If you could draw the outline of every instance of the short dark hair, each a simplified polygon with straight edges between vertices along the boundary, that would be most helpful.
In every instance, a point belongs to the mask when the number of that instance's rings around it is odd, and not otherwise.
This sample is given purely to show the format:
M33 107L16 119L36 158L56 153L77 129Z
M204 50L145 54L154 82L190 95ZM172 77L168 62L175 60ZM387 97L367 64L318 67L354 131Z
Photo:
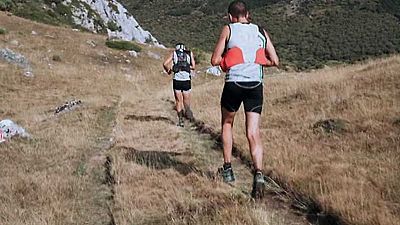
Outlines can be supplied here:
M243 1L238 0L231 2L228 8L228 13L232 15L231 16L236 18L242 16L246 16L246 15L248 12L246 5L247 4Z
M179 44L178 42L175 46L176 50L180 49L185 50L186 50L186 48L184 44L184 43L179 42Z

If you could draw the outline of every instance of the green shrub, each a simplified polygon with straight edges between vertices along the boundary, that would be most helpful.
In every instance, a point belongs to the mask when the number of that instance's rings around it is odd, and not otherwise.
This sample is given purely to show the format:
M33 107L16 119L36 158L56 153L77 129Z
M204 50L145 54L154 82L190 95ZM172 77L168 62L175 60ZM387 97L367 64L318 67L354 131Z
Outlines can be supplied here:
M114 21L108 21L107 25L108 29L110 29L112 31L121 31L121 27L117 25Z
M1 28L0 26L0 36L2 34L6 34L7 32L8 31L4 28Z
M110 1L108 5L111 9L112 7L112 10L118 14L119 14L119 10L117 5L116 5L111 2Z
M11 10L14 5L14 2L11 0L0 0L0 11L7 11Z
M110 48L121 50L133 50L137 52L139 52L141 51L141 47L138 45L134 43L129 41L119 40L107 40L106 42L106 46Z
M145 39L145 43L148 44L152 44L153 42L153 41L150 35L148 35Z

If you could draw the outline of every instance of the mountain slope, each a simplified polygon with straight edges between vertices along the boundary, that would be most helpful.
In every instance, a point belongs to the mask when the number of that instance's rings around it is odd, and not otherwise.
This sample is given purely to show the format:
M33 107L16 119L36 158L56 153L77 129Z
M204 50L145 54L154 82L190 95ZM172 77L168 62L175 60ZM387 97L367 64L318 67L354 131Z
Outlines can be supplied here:
M193 79L193 109L196 119L205 122L204 132L215 131L211 140L207 134L198 135L189 125L184 130L176 126L176 113L173 109L170 77L160 75L162 60L149 57L154 54L167 55L167 50L144 46L137 59L126 52L109 49L104 45L106 37L84 32L73 32L68 28L55 27L36 23L0 12L0 26L8 31L0 35L0 48L9 48L24 55L32 65L34 77L23 77L23 70L0 59L0 119L9 118L21 125L34 137L30 140L16 139L0 144L0 201L0 224L153 224L157 223L178 224L304 224L304 220L294 216L295 222L285 217L289 212L284 208L274 214L275 202L271 198L261 203L250 200L247 193L251 190L249 169L235 160L234 165L238 180L234 188L219 181L216 171L222 162L221 147L217 140L220 123L219 102L224 78L200 74ZM328 68L309 73L282 73L265 77L265 94L261 130L265 152L264 168L281 183L317 201L324 212L307 218L317 224L326 212L356 225L387 225L400 224L400 115L400 56L395 56L351 66ZM243 117L238 115L234 128L237 151L248 161L250 156L244 130ZM55 117L53 109L71 98L82 99L83 105L75 110ZM275 199L286 192L278 190Z
M162 47L156 39L147 31L143 30L134 17L116 0L98 0L94 1L90 0L44 0L30 1L8 0L0 0L0 10L10 11L16 15L32 20L54 25L68 25L77 28L90 31L96 33L107 33L110 38L124 39L129 41L134 40L141 43L153 44Z
M400 52L400 2L395 0L327 0L323 1L307 0L259 0L255 1L247 1L253 17L253 21L265 27L270 34L284 63L297 69L316 68L337 62L352 62L372 57ZM166 2L162 0L147 1L143 0L120 0L132 12L146 29L150 30L161 42L170 46L179 41L185 42L192 47L198 47L209 51L213 48L222 25L227 22L224 18L230 0L214 1L187 0Z
M283 207L255 203L238 188L231 187L207 175L215 173L220 162L220 152L211 149L215 143L206 136L200 136L188 126L185 130L175 125L176 113L171 104L174 98L171 92L171 77L160 75L162 60L150 57L156 55L167 55L167 50L144 45L138 57L130 56L128 52L110 49L104 44L107 37L86 32L75 32L68 28L62 28L36 23L0 12L0 26L9 32L0 35L0 49L7 48L24 55L32 66L34 77L24 77L21 69L0 58L0 120L8 117L25 128L34 137L29 140L16 137L0 145L0 225L47 224L91 224L95 225L114 224L255 224L306 225L305 219L295 215ZM71 99L82 99L80 107L55 115L56 107ZM251 188L251 174L248 168L242 165L246 190Z

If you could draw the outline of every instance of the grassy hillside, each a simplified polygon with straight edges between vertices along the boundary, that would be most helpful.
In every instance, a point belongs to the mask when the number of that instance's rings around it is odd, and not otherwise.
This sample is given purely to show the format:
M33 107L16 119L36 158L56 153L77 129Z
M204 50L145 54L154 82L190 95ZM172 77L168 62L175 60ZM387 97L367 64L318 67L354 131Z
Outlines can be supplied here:
M299 70L321 67L344 62L348 63L374 57L400 52L400 2L395 0L349 0L313 1L298 0L294 1L284 0L248 0L248 4L252 13L253 21L263 26L271 35L284 65L288 68ZM170 46L177 42L184 42L193 47L208 51L212 51L222 25L228 23L224 17L230 0L212 1L191 0L171 1L155 0L151 1L141 0L120 0L135 17L144 28L148 30L163 43ZM65 24L74 26L71 20L71 8L61 4L59 0L40 0L36 1L16 0L0 0L0 10L10 11L19 16L37 21L55 25ZM105 29L108 25L98 20L99 25ZM77 0L73 0L72 4L77 4ZM50 6L55 2L55 7Z
M264 87L265 105L263 112L261 130L264 149L265 169L272 171L273 176L280 178L284 183L319 201L327 211L335 212L349 224L360 225L389 225L400 224L400 122L400 57L385 58L363 64L336 68L324 69L309 73L289 73L266 78ZM194 110L199 118L216 128L220 129L219 104L222 85L214 80L194 88ZM234 124L234 140L241 152L250 160L250 155L246 138L242 110L240 110Z
M251 186L252 177L247 167L235 161L241 180L236 187L230 187L214 177L220 162L220 153L213 140L204 135L199 135L192 128L182 129L176 126L176 113L172 106L171 77L160 74L162 59L156 60L148 55L166 55L168 50L140 45L142 49L138 57L131 57L128 52L111 49L105 46L107 37L36 23L0 12L0 26L8 31L0 36L0 49L9 48L24 55L32 65L34 77L23 77L23 70L0 59L0 119L9 118L21 125L32 135L32 139L14 138L0 145L0 224L9 225L38 224L91 224L95 225L116 224L249 224L305 225L305 219L294 215L287 209L266 204L270 199L257 203L252 201L248 192ZM54 115L56 107L71 99L82 99L81 106L72 111Z
M338 62L352 62L372 57L394 53L400 51L400 2L395 0L352 0L330 1L311 1L263 0L248 1L254 22L264 26L270 34L285 65L293 67L297 69L318 68L326 64L334 64ZM162 0L147 1L143 0L121 0L143 26L151 32L163 43L171 45L179 41L185 42L192 47L198 47L209 51L213 48L222 25L227 22L224 18L229 0L217 1L205 1L195 0L173 1L166 2ZM289 3L294 2L298 4Z
M270 198L255 202L250 199L251 179L250 171L236 158L233 164L238 179L234 187L222 183L215 172L222 163L221 147L207 135L198 133L188 126L184 129L177 128L170 78L161 74L161 61L148 56L154 54L167 55L167 50L141 45L142 49L138 58L129 56L127 52L110 49L105 46L106 37L35 23L0 12L0 27L8 31L0 35L0 48L9 48L26 56L32 65L34 77L22 77L23 70L0 60L0 118L10 118L28 130L34 138L29 140L16 138L0 145L0 200L0 224L215 224L307 224L306 218L294 216L288 208ZM389 225L400 224L400 138L400 57L395 56L345 67L334 67L307 73L284 73L266 77L263 119L261 129L264 147L265 169L289 187L313 199L322 206L324 211L340 216L343 220L356 225ZM218 132L220 124L219 101L224 81L222 77L212 77L199 74L193 81L193 109L196 117ZM243 116L238 116L235 122L235 144L246 159L250 159L245 138ZM71 112L55 116L54 108L73 98L82 100L82 106Z

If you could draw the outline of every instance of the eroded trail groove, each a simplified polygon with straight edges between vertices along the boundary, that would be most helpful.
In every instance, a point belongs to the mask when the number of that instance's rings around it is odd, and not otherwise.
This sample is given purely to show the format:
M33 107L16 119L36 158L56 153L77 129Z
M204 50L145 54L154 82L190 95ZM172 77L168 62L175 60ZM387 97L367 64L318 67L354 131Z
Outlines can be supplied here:
M267 182L266 189L266 196L257 202L260 204L265 204L275 208L287 208L289 207L292 213L305 217L307 221L313 224L324 225L339 225L346 224L338 216L330 212L324 212L319 204L314 200L300 193L288 186L286 181L274 176L270 173L268 173L264 176ZM216 132L212 127L208 126L202 121L197 121L192 125L199 134L208 135L209 139L214 141L214 146L213 150L217 151L221 151L222 147L222 143L220 137L220 133ZM235 158L239 161L240 165L245 165L250 171L252 168L252 164L251 160L241 153L244 152L240 150L234 144L232 153ZM249 183L246 184L248 187Z
M132 91L124 94L118 111L114 136L116 144L110 149L108 161L112 162L109 176L113 178L113 204L112 213L115 224L283 224L307 224L305 217L296 215L288 204L270 197L260 201L254 201L250 196L252 180L252 174L247 164L238 157L234 159L233 164L238 181L232 186L223 183L217 173L217 169L221 166L222 158L220 144L217 140L217 135L211 128L201 127L200 123L191 124L187 122L185 128L176 127L176 117L171 100L165 93L169 88L169 84L158 91L150 90L151 96L146 93L142 93L141 98L137 98L138 93Z

